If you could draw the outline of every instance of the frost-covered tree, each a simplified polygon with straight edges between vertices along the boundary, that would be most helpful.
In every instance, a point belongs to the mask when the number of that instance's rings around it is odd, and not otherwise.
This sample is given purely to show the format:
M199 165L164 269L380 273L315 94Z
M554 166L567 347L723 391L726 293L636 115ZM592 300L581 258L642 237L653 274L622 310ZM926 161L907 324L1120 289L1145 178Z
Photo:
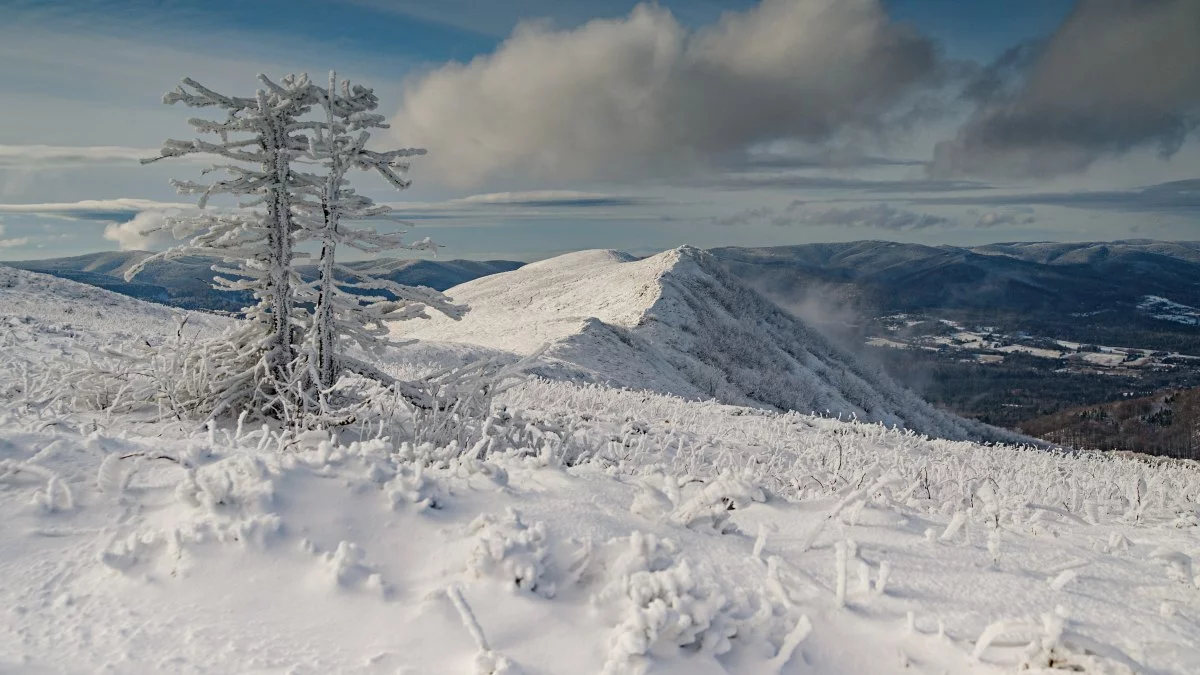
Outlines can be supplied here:
M339 89L335 74L331 73L328 89L323 90L319 103L325 114L324 123L315 127L310 141L309 158L322 164L324 175L306 174L307 185L302 191L307 198L295 203L302 216L302 236L319 241L318 276L304 288L314 308L306 340L311 358L310 369L322 392L333 386L343 372L350 371L380 379L380 373L345 352L350 343L370 352L395 343L386 340L388 322L425 316L426 306L452 317L460 317L463 309L449 303L443 295L426 288L409 287L337 264L336 254L340 244L371 255L390 250L436 250L436 245L427 238L410 244L404 241L405 232L380 233L374 228L351 226L352 222L385 218L392 210L355 191L346 177L351 170L375 170L399 191L411 185L404 177L410 157L426 154L424 149L408 148L379 152L366 148L371 129L387 129L383 116L376 113L379 101L372 90L343 81Z
M167 140L155 161L195 154L213 154L219 162L204 172L224 171L224 179L210 182L172 181L181 194L199 194L200 214L167 218L164 226L185 243L143 261L125 275L130 279L152 260L190 255L210 255L223 261L214 267L216 289L251 292L255 300L238 328L180 358L181 377L202 380L189 401L172 403L214 415L243 408L254 414L284 418L292 422L322 424L331 418L326 393L347 370L381 381L411 398L417 392L341 351L352 344L372 350L386 344L386 322L421 316L427 306L456 317L463 311L434 290L409 288L338 266L334 257L339 243L371 254L396 248L432 249L429 240L406 246L400 233L381 233L372 228L347 227L348 221L381 218L389 211L354 191L345 175L352 169L375 170L397 188L405 187L406 158L425 153L412 148L379 153L365 148L371 128L385 128L374 92L361 86L317 87L305 76L288 76L277 83L260 74L261 87L254 97L225 96L189 79L164 97L164 103L216 109L224 118L188 120L198 132L215 136L215 140ZM306 283L298 273L298 262L310 257L296 248L310 241L321 246L318 279ZM209 198L220 193L235 196L238 208L222 212L206 211Z
M292 162L308 150L307 132L313 125L300 119L312 109L321 92L304 77L289 76L277 83L260 74L261 87L253 98L222 95L187 77L176 90L165 95L163 103L214 109L224 115L215 119L191 118L188 122L198 133L216 135L216 140L166 140L160 155L143 163L196 154L214 155L220 161L204 173L222 169L226 179L209 182L171 181L181 194L200 194L198 205L203 209L213 194L230 194L240 199L240 206L257 210L230 215L208 214L168 219L166 226L187 242L155 257L167 258L193 254L217 255L228 265L217 270L217 288L251 291L257 303L245 309L246 327L227 337L231 348L207 365L225 374L214 382L213 400L197 402L198 407L212 407L214 415L235 406L277 415L294 404L289 384L300 338L295 305L295 288L299 281L294 267L296 224L291 203L298 188ZM131 279L142 266L130 269L126 276Z

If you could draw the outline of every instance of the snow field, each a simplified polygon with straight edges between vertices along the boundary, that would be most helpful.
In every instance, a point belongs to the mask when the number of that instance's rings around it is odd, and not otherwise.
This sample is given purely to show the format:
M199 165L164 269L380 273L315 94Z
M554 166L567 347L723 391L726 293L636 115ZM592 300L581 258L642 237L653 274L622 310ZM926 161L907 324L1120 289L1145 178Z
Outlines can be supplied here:
M0 360L0 657L0 672L46 673L699 673L859 675L1032 673L1200 673L1200 592L1197 582L1200 471L1195 464L939 440L874 424L774 412L589 384L532 379L502 393L488 416L450 419L406 414L352 442L231 423L196 431L190 423L105 409L83 410L51 377L64 361L87 359L131 338L160 341L174 330L174 316L135 302L116 320L76 326L58 318L78 315L80 286L57 281L17 314L18 294L0 293ZM461 365L473 350L430 346L413 368Z
M23 672L296 672L1003 673L1053 662L1093 673L1192 672L1200 663L1195 627L1200 602L1192 568L1200 473L1186 465L932 440L882 427L536 380L508 393L508 410L542 401L538 409L499 413L458 445L415 447L378 440L336 445L313 434L297 438L261 430L218 429L196 435L172 434L167 425L122 425L95 432L78 419L47 429L10 403L0 424L0 503L8 517L0 526L0 574L23 582L5 585L0 600L7 609L0 663Z

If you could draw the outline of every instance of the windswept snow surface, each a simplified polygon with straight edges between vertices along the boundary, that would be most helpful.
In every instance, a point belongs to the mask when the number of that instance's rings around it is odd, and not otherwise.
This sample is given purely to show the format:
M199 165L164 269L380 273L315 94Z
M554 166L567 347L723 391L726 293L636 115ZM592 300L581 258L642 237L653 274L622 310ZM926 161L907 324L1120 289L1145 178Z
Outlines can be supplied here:
M175 327L167 310L135 302L109 306L107 295L81 296L76 284L26 275L0 290L0 355L24 366L0 372L0 673L421 673L854 675L1055 673L1183 675L1200 671L1200 589L1197 584L1200 471L1195 464L936 440L883 427L562 381L531 380L509 391L487 424L465 425L454 443L412 445L409 425L391 437L339 445L314 432L299 437L233 424L199 432L179 421L147 422L102 411L80 413L28 392L49 359L73 358L130 338L160 340ZM120 320L85 324L76 316L98 304Z
M439 342L463 342L526 356L547 345L540 374L553 378L574 379L740 405L767 405L777 409L831 414L896 425L947 438L1014 439L1012 434L971 422L938 410L890 379L881 369L866 364L726 273L709 253L687 246L641 260L619 252L599 250L569 254L463 284L446 291L455 300L472 308L461 322L439 319L399 324L393 330L404 336Z

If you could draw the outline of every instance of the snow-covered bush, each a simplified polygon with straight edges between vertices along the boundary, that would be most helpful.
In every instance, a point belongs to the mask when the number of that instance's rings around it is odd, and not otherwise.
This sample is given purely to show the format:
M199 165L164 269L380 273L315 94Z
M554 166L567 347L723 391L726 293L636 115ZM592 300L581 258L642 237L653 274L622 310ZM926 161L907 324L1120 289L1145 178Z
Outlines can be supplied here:
M645 657L654 655L667 656L681 651L718 656L732 649L730 639L738 634L739 627L755 613L747 606L740 606L709 578L694 571L686 559L681 559L674 544L650 534L635 532L629 537L615 543L621 548L604 571L604 584L592 601L616 617L617 623L609 639L609 655L604 672L612 674L635 672L646 664Z
M469 564L469 570L478 577L494 577L511 584L514 589L535 593L548 598L555 597L556 584L549 579L550 551L544 524L539 522L531 525L526 524L515 510L508 508L502 515L482 514L471 523L470 530L476 535L476 542Z
M384 485L384 489L393 509L412 508L418 510L441 509L446 499L438 482L426 475L424 466L417 464L411 467L400 467L394 478Z
M732 471L724 470L711 480L685 479L679 490L679 501L671 517L675 522L693 529L709 529L723 534L733 531L727 521L730 511L745 507L754 502L766 502L766 496L763 490L743 477L736 476Z
M976 641L973 657L978 661L990 647L1005 637L1021 636L1030 640L1023 652L1018 668L1022 672L1052 674L1063 673L1085 673L1091 675L1132 675L1145 671L1144 667L1113 646L1099 643L1070 629L1070 623L1062 606L1054 612L1043 614L1038 621L1024 620L1002 620L990 624Z
M347 589L364 588L386 597L390 590L378 572L365 561L366 555L362 548L351 542L341 541L335 550L321 555L328 577L335 587Z

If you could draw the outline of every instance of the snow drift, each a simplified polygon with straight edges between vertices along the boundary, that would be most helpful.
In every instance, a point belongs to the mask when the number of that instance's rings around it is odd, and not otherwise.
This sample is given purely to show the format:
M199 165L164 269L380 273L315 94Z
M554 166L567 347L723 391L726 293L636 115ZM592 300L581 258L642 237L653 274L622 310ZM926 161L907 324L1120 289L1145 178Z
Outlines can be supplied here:
M539 373L549 377L594 381L618 387L649 390L692 398L712 398L725 403L857 417L947 438L998 438L1007 434L939 411L889 378L881 369L868 365L728 274L710 253L683 246L640 261L625 253L601 250L574 253L535 263L514 271L479 279L448 289L447 294L472 309L461 323L436 319L394 328L405 336L438 341L466 342L524 355L548 344Z

